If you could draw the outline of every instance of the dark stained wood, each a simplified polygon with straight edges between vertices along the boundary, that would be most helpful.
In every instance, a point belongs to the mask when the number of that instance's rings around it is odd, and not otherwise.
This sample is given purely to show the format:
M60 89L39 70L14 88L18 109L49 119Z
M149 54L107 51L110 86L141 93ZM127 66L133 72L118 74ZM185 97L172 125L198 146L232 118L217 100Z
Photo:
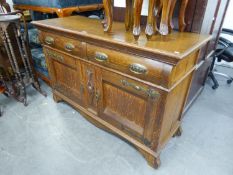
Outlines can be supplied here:
M185 31L186 24L185 20L185 16L186 10L188 3L189 0L182 0L179 14L179 31L181 32Z
M162 149L173 136L177 136L181 134L181 125L182 113L184 109L198 57L200 51L211 38L209 36L189 33L182 33L174 32L167 36L153 36L149 42L145 36L141 36L137 43L129 32L125 32L125 27L124 23L115 23L113 30L109 33L102 32L101 21L82 17L75 16L66 18L55 19L33 22L40 29L40 39L43 45L50 74L54 98L57 102L63 100L67 102L82 112L86 118L99 127L118 135L133 144L153 168L158 168L160 164L160 160L159 156ZM76 40L72 51L68 51L63 47L67 42L71 43Z
M178 0L173 0L171 3L171 9L169 15L168 22L169 32L173 31L171 30L174 29L173 18L175 8L177 1Z

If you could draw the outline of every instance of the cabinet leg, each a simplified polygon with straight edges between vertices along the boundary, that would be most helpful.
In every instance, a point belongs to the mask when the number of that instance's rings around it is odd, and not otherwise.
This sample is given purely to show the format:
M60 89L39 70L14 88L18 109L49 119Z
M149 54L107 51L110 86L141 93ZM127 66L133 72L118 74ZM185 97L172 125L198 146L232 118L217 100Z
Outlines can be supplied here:
M62 101L62 99L60 97L53 93L53 98L56 103L58 103Z
M159 168L161 164L160 157L155 157L151 155L149 155L146 159L148 164L152 167L156 169L158 169Z
M177 136L181 136L182 134L182 127L180 126L177 130L173 136L173 137Z
M157 169L159 168L161 164L160 158L159 154L156 158L155 156L150 154L151 153L146 152L143 150L139 148L138 149L138 150L143 156L146 160L148 164L149 165L154 168Z

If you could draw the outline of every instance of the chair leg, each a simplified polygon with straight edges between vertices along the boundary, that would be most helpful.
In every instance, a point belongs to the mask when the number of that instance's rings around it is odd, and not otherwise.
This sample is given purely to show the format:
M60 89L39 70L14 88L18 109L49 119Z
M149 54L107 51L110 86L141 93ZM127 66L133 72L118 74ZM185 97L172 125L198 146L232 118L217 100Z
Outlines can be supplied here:
M147 23L145 31L147 38L150 39L154 33L155 32L154 30L156 23L155 18L156 20L155 13L155 8L156 0L149 0L149 7L148 14Z
M133 27L133 23L134 19L132 18L134 18L133 13L134 4L134 0L126 0L126 5L125 20L125 25L126 31L128 31L132 29Z
M134 19L133 34L136 41L139 39L139 36L141 32L140 22L141 20L141 16L142 6L143 0L135 0L134 7Z
M213 74L221 76L227 78L227 83L230 84L233 82L233 78L230 76L226 74L218 72L213 72Z
M110 32L112 27L113 20L112 1L110 0L103 0L104 9L105 15L104 20L102 22L103 28L104 26L104 31L106 32Z
M214 84L212 87L212 89L217 89L219 86L219 84L212 71L209 73L209 76L212 80Z
M159 31L161 35L167 35L169 32L168 26L169 16L170 9L172 4L171 5L172 1L170 0L163 0L162 3L163 7L162 8L162 13L161 20L160 24Z

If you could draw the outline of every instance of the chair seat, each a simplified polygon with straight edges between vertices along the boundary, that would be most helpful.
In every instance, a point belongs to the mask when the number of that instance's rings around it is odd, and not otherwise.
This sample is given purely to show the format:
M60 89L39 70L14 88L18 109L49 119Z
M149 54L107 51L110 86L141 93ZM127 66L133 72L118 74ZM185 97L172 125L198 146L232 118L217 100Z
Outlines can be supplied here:
M231 58L233 62L233 47L229 47L231 48L226 49L223 54Z
M49 77L48 71L45 59L45 54L44 56L43 49L41 48L33 48L35 49L31 49L32 57L34 65L34 67L36 70L38 72L46 77L50 78Z
M41 45L39 39L39 35L38 37L39 34L38 29L34 28L33 28L29 30L28 31L29 41L30 45L32 48L37 47L41 47Z
M223 60L229 62L233 62L233 47L230 47L224 51L218 58L219 61Z
M102 0L65 0L67 1L61 0L38 0L40 1L32 0L13 0L13 3L16 5L24 5L39 6L46 7L59 8L63 8L72 7L88 5L95 4L102 4Z

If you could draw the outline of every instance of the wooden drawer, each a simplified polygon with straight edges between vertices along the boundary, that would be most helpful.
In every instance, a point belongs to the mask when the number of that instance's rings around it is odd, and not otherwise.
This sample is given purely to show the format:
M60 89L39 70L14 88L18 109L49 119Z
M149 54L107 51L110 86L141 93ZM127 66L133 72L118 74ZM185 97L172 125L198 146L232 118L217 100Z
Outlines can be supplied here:
M47 32L43 32L40 36L40 40L42 44L58 49L74 55L77 56L82 56L84 51L82 45L83 44L79 41L71 38L65 37L60 36L60 35L48 33Z
M163 68L164 64L153 60L128 54L124 54L124 53L99 47L93 45L87 44L87 57L89 60L102 65L106 67L115 69L127 74L134 76L147 81L155 83L160 85L161 84L161 80L164 79L163 74Z
M51 49L44 49L44 51L47 57L51 59L53 59L53 60L68 66L72 68L76 69L76 61L75 61L76 59L72 57L68 56L64 54L62 54Z

